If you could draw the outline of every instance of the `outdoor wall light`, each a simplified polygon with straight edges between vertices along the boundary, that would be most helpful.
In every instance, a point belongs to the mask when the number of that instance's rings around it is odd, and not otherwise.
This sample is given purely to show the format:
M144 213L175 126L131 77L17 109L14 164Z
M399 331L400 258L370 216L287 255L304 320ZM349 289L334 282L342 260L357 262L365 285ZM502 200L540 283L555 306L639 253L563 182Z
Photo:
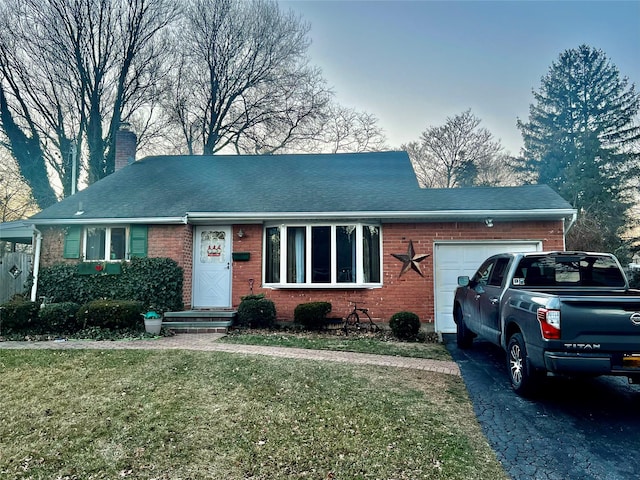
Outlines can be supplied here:
M493 219L491 218L486 218L485 220L485 224L488 228L492 228L494 226L493 223Z
M245 235L245 231L244 233L243 229L239 229L237 233L238 238L243 238Z

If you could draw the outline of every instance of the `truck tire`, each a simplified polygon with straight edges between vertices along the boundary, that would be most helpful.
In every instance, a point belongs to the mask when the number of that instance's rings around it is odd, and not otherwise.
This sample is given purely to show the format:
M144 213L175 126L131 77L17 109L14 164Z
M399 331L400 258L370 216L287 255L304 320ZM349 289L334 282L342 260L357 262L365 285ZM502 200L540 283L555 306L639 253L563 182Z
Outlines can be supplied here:
M461 308L457 306L454 312L454 318L457 328L456 335L456 339L458 348L463 349L467 349L471 348L473 340L473 334L468 329L465 324L463 314Z
M531 371L528 361L526 347L522 334L516 333L510 337L507 347L507 363L509 378L513 389L518 395L525 396L531 395L536 389L541 377L540 373L535 371Z

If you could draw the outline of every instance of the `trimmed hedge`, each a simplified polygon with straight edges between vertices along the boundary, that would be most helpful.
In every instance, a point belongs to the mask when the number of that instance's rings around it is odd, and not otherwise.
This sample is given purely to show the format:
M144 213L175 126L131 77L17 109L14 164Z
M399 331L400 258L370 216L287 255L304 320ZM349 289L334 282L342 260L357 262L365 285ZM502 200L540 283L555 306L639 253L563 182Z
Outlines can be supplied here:
M237 325L244 328L271 328L275 325L276 319L276 310L274 302L272 300L265 298L264 294L259 294L255 295L249 295L242 297L237 312Z
M80 305L72 302L49 304L41 308L40 303L17 299L1 305L0 318L0 326L2 334L26 333L35 334L64 334L76 332L79 328L75 318Z
M39 310L39 328L45 333L55 333L60 334L75 333L80 327L77 321L77 316L80 306L79 304L72 302L50 303Z
M307 303L299 304L294 311L294 321L302 325L305 329L312 330L319 330L325 327L326 317L332 308L332 304L328 302L309 302Z
M420 321L418 315L412 312L404 311L394 313L390 320L389 325L393 335L399 339L406 340L412 340L417 338L420 330Z
M117 300L96 300L81 306L78 312L78 321L83 329L94 327L110 329L122 329L135 328L143 323L142 315L144 311L144 303L139 301Z
M57 302L73 302L81 305L97 299L123 299L142 302L146 308L161 313L168 311L179 311L183 309L182 295L183 291L183 271L174 260L167 258L135 258L128 262L121 262L122 274L100 274L84 275L78 274L78 264L60 264L49 267L42 268L39 275L38 294L52 298Z
M38 303L20 299L16 299L5 303L0 306L0 334L15 333L20 332L33 331L38 329L38 314L41 306Z

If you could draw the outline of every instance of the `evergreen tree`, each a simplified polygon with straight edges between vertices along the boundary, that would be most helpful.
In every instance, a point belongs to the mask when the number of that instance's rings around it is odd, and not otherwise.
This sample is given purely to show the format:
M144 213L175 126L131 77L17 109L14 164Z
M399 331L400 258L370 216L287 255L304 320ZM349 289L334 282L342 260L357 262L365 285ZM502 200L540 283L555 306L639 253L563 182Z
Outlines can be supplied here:
M622 78L618 70L601 50L582 45L578 48L564 51L542 79L540 90L533 92L535 103L530 106L529 122L517 121L524 140L524 147L521 168L529 182L546 183L555 189L578 210L578 221L567 237L567 249L586 250L604 249L626 257L626 248L622 236L625 229L632 226L628 211L637 189L640 156L639 151L640 127L633 122L640 108L640 96L626 77Z

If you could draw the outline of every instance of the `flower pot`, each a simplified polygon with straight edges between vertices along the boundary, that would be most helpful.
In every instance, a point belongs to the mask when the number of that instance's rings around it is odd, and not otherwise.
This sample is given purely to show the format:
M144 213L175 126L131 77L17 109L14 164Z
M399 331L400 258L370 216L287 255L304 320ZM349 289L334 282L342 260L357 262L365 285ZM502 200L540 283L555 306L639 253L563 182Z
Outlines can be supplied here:
M160 334L162 323L162 316L154 311L150 311L142 315L144 319L145 328L146 332L156 335Z
M144 321L145 329L147 333L154 334L156 335L160 333L162 324L162 318L145 318Z

